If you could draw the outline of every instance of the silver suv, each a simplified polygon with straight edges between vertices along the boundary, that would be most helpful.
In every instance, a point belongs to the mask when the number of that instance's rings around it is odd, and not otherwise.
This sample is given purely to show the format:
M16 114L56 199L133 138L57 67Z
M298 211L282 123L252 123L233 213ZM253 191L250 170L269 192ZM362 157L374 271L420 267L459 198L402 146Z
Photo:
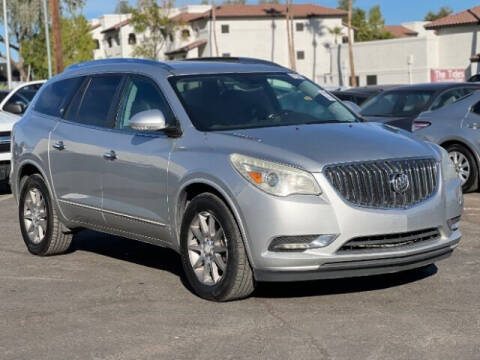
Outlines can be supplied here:
M460 182L446 152L435 144L419 141L404 131L377 123L362 123L358 117L324 90L297 73L270 63L248 59L211 60L162 63L144 60L120 59L89 62L73 66L47 83L36 96L24 117L14 126L11 186L18 202L21 232L29 251L39 256L67 252L74 232L85 227L171 248L179 252L186 276L197 295L221 302L251 295L257 281L290 281L359 276L393 272L425 266L450 255L461 238L458 226L463 204Z

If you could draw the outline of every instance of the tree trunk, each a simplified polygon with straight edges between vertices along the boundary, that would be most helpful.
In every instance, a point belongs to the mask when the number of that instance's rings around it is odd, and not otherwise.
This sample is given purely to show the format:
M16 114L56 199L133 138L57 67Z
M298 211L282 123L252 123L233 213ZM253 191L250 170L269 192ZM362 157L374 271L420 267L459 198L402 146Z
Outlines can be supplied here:
M219 55L217 39L216 32L216 5L215 0L212 0L212 27L214 42L215 52L215 56L218 57Z
M356 87L357 85L355 73L354 61L353 50L353 44L351 30L352 8L352 0L348 0L348 44L349 52L350 74L350 79L351 85L352 87Z
M63 54L61 34L60 13L59 4L58 0L50 0L50 9L52 26L53 40L53 48L55 63L55 72L58 74L62 72L64 67L63 64Z
M296 62L295 45L294 36L293 23L292 4L292 0L289 0L290 9L289 10L290 31L291 41L290 39L291 47L291 55L293 63L292 69L295 71L296 71Z
M286 0L286 10L285 14L286 18L287 38L288 52L289 56L290 68L295 71L295 62L293 49L292 38L292 30L293 30L290 23L291 19L290 18L290 1L292 0Z

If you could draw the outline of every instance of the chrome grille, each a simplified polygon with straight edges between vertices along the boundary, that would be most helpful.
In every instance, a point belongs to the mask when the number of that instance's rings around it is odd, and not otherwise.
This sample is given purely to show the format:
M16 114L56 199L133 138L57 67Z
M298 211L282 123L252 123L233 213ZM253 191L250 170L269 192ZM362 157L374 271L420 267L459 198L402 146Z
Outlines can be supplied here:
M383 160L367 162L330 165L324 169L324 173L329 181L345 200L356 205L375 208L404 208L412 206L429 198L435 191L438 185L438 179L439 175L437 162L433 159L406 159L404 160ZM405 174L408 179L409 187L403 191L395 190L392 182L392 178L400 174Z
M377 235L361 237L352 239L342 246L338 252L360 251L371 250L388 249L409 246L421 242L431 240L436 240L440 238L439 230L435 228L426 229L402 233Z

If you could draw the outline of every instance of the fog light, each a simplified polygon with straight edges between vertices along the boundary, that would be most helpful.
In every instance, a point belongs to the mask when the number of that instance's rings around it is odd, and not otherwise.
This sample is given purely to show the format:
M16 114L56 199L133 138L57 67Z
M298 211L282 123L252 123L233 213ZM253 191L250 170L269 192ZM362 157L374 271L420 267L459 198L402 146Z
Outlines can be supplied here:
M270 244L269 251L282 252L299 252L311 249L322 248L327 246L333 242L338 236L337 234L328 234L326 235L317 235L295 236L284 236L275 238Z
M459 226L460 218L462 217L458 216L447 220L447 224L449 228L451 231L455 231L458 230Z

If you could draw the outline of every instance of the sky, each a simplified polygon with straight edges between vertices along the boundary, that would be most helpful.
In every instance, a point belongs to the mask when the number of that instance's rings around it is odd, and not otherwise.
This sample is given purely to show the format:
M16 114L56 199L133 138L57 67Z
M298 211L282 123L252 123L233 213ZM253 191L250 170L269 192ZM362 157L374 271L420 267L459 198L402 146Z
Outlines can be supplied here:
M428 11L433 10L437 10L443 6L450 6L456 13L480 4L478 0L355 0L355 6L367 9L377 4L381 6L382 12L387 24L392 25L410 21L421 20ZM84 12L88 18L92 18L100 16L106 13L112 13L118 0L87 0ZM305 2L331 7L336 7L338 0L292 0L296 3ZM193 4L201 2L199 1L176 0L176 6L183 6L187 4ZM246 0L250 3L255 4L257 0ZM136 4L136 0L130 0L130 4ZM216 1L221 4L221 0Z

